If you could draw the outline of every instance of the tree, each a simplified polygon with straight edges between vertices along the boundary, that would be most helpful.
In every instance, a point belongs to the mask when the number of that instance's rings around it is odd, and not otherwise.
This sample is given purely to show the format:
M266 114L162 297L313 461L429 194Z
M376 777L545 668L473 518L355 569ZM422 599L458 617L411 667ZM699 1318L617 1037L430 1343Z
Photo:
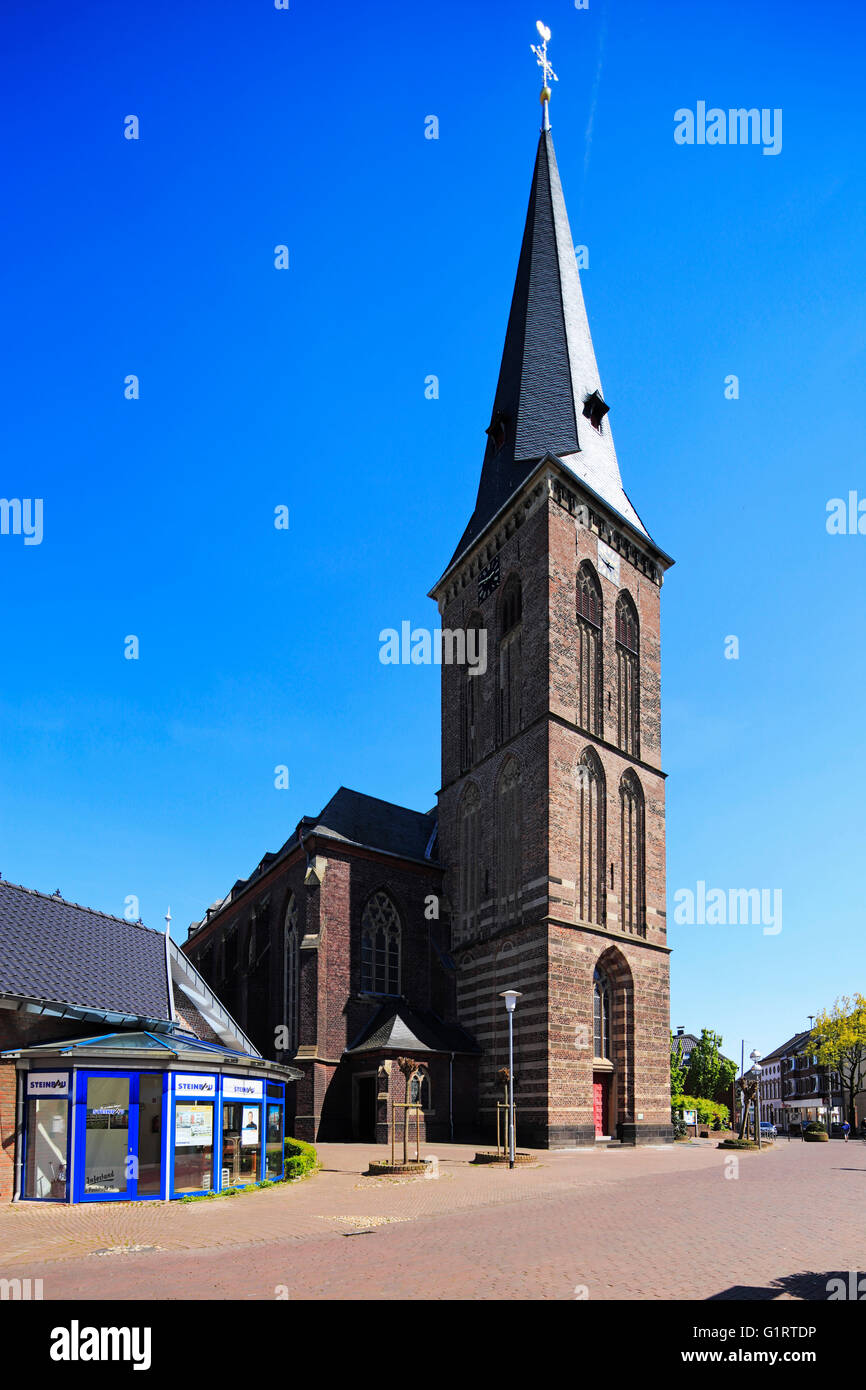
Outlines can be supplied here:
M837 998L831 1011L823 1011L817 1015L811 1039L820 1063L838 1070L846 1102L847 1117L853 1127L855 1120L854 1096L862 1087L866 1078L866 996L858 992L852 1000L848 995Z
M712 1030L702 1029L701 1037L691 1053L685 1087L690 1094L715 1100L720 1093L723 1098L728 1093L735 1071L734 1064L726 1062L718 1052L723 1038Z
M678 1107L685 1089L686 1068L682 1064L682 1040L671 1033L671 1049L670 1082L672 1107Z
M720 1103L728 1103L731 1096L731 1090L737 1074L737 1065L733 1060L720 1056L720 1071L717 1091L713 1099Z

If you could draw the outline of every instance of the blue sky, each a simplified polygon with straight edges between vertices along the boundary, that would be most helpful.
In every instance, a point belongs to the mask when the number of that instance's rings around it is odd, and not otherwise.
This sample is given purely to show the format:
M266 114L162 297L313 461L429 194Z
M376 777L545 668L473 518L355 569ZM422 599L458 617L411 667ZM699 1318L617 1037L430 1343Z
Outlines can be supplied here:
M580 12L569 1L423 6L292 0L288 13L263 0L56 4L6 1L2 66L4 215L0 251L6 318L2 376L2 496L45 499L43 544L0 535L4 659L0 698L0 870L9 879L120 914L131 893L152 926L171 904L176 936L343 784L414 807L430 808L439 780L438 669L379 664L380 628L436 622L427 591L443 569L473 505L520 242L539 122L535 19L552 27L554 137L575 241L590 248L583 284L625 486L655 539L678 561L663 587L663 743L668 782L668 894L697 885L782 889L784 929L671 925L673 1024L718 1027L730 1052L775 1046L838 994L864 987L863 837L866 536L827 535L827 500L865 489L863 11L852 3L602 3ZM697 105L783 109L783 149L675 144L674 111ZM289 245L290 270L274 270L274 246ZM140 660L123 659L125 635L140 637ZM139 115L140 140L122 138L126 115ZM127 374L140 376L140 400L123 399ZM274 789L274 765L290 767L290 789ZM290 507L289 531L273 529L278 504ZM440 139L424 140L427 115L439 116ZM724 399L727 375L739 376L740 399ZM440 399L424 399L429 373L440 377ZM729 634L740 638L739 660L723 658Z

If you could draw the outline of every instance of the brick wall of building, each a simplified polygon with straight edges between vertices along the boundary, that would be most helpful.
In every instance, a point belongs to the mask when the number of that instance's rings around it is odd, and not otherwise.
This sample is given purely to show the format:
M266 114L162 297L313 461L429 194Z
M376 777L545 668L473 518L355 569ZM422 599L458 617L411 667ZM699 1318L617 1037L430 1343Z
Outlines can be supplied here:
M299 848L261 875L187 942L184 949L262 1053L293 1065L303 1072L303 1079L287 1088L287 1122L296 1136L310 1141L354 1138L353 1072L363 1063L343 1059L343 1055L381 1005L383 997L362 994L360 976L361 919L365 903L379 889L389 892L401 920L401 992L413 1005L453 1017L454 980L444 967L432 941L447 950L448 925L424 913L430 898L440 899L441 877L437 865L419 863L317 837L308 837ZM276 1030L287 1023L283 992L286 912L292 895L297 907L300 938L298 1047L295 1055L276 1051ZM254 917L258 934L267 922L267 945L251 963L248 949ZM239 941L237 968L232 969L223 943L234 933ZM305 886L307 855L316 860L321 884Z
M664 779L661 773L659 575L647 551L622 545L618 585L602 575L602 730L595 735L578 728L578 636L575 595L578 565L586 558L597 566L599 538L614 540L604 523L574 496L567 504L551 476L516 502L441 589L439 601L442 627L462 627L479 611L488 631L488 674L469 678L461 668L443 666L443 786L440 796L440 839L446 894L453 910L459 901L460 804L470 782L481 792L479 844L484 891L477 923L471 929L456 916L452 941L459 961L458 1016L485 1051L479 1072L480 1112L488 1130L499 1094L495 1071L507 1061L507 1021L499 991L511 986L523 992L515 1017L518 1129L522 1143L594 1143L592 1018L594 969L600 965L615 986L614 1065L608 1084L616 1132L631 1140L669 1135L669 995L665 903ZM577 765L586 748L593 748L604 771L606 826L606 917L603 927L580 921L577 899L578 851ZM521 763L523 842L520 922L508 922L498 895L495 790L505 760L512 755ZM500 602L509 574L518 573L522 586L522 731L504 743L497 742L496 708ZM619 882L622 862L620 780L628 767L637 777L644 796L646 935L624 930ZM637 608L640 626L640 756L627 756L618 748L615 608L619 591L627 588ZM479 682L476 762L461 772L461 684L469 679ZM486 601L479 600L477 576L495 553L500 557L500 586Z

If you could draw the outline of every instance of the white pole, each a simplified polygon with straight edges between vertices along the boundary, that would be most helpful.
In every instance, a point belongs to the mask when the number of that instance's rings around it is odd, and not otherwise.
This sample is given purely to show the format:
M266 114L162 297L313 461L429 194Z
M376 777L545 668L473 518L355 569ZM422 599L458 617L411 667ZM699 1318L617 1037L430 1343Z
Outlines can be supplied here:
M509 1023L509 1133L510 1137L509 1148L509 1168L513 1169L515 1165L515 1122L514 1099L513 1054L513 1011L509 1011L508 1015Z

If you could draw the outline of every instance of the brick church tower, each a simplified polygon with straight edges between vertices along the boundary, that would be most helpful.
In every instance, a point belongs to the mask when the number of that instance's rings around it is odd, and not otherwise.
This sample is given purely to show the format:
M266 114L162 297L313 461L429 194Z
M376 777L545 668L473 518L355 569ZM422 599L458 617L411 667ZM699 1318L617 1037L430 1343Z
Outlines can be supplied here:
M553 1147L611 1142L657 1142L671 1138L669 1084L669 952L666 944L664 793L660 738L660 588L671 559L653 542L622 486L606 401L603 397L549 125L545 88L544 112L520 257L475 510L445 572L432 591L444 629L487 632L487 669L482 675L466 665L443 664L440 841L457 979L457 1018L481 1046L478 1102L481 1126L489 1135L503 1087L496 1073L507 1061L507 1017L500 991L521 991L515 1016L515 1084L518 1142Z

